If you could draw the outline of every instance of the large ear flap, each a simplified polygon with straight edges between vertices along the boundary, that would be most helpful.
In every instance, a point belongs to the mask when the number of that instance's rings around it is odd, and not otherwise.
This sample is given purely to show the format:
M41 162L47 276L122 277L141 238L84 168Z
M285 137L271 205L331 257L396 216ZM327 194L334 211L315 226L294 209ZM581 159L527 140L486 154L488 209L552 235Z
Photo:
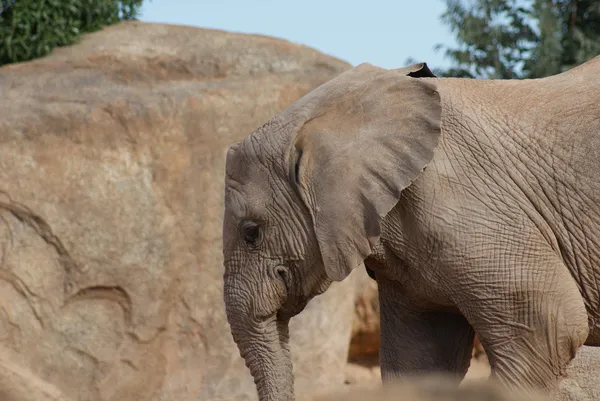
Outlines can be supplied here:
M319 87L297 106L305 119L293 145L295 149L295 170L301 194L311 213L319 246L327 274L334 281L342 280L371 253L371 247L379 240L381 219L398 203L401 191L408 187L418 176L432 159L440 133L440 99L433 82L416 78L434 76L424 63L397 70L386 70L367 64L362 64Z

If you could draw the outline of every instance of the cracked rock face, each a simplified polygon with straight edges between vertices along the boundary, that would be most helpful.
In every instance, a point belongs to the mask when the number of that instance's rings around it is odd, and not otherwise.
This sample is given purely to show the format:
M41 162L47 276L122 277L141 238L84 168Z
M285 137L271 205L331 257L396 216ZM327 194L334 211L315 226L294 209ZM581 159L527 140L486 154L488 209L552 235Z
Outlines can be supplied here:
M88 36L75 46L56 50L49 58L0 68L0 290L0 393L4 400L102 401L107 400L155 401L255 400L254 384L233 342L225 318L222 297L221 231L225 150L307 92L350 67L345 63L302 46L269 38L193 28L131 22L117 25ZM292 321L292 344L299 387L319 390L343 382L354 303L350 279L310 302L307 311Z

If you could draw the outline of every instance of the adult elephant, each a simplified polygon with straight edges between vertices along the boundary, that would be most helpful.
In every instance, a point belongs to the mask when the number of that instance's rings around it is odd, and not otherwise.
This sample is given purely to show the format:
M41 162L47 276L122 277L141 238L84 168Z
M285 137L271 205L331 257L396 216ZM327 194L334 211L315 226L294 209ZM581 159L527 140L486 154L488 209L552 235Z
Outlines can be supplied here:
M435 78L424 63L390 71L364 63L318 87L229 150L226 165L226 207L224 219L225 304L234 339L253 376L261 400L293 400L293 376L288 343L288 321L314 297L364 263L379 283L381 314L381 364L383 381L406 374L435 371L450 372L462 379L468 368L475 331L489 355L493 375L508 385L553 393L580 345L600 345L600 57L565 73L537 80L494 81Z

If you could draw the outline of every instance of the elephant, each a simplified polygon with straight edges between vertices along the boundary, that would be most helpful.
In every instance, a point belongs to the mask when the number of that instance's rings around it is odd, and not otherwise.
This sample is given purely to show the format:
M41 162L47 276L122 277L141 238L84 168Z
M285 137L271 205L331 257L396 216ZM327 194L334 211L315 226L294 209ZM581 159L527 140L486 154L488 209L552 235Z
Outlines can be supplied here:
M382 383L412 375L438 372L453 375L459 383L468 369L475 332L489 356L492 379L514 389L538 391L552 398L580 346L600 346L600 56L567 71L545 78L521 80L488 80L435 77L425 62L398 69L386 69L364 62L309 92L226 151L225 208L223 217L224 303L232 335L252 375L261 401L293 400L293 369L290 358L288 323L313 298L324 292L334 282L344 280L355 268L364 266L378 283L381 314L380 357Z

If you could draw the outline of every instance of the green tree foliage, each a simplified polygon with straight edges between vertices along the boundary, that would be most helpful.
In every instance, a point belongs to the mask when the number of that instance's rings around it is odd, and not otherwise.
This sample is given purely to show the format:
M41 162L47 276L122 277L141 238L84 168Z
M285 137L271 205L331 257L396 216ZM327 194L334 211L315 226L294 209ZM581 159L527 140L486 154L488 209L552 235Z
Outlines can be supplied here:
M445 0L448 10L440 17L456 36L458 48L453 48L437 45L437 49L445 49L445 54L453 61L453 66L446 71L435 71L442 76L483 78L492 79L535 78L557 74L582 63L600 54L600 1L596 0Z
M11 0L3 0L0 15L0 65L25 61L44 56L50 53L54 47L72 44L80 38L81 34L95 31L122 20L131 20L136 18L143 0Z

